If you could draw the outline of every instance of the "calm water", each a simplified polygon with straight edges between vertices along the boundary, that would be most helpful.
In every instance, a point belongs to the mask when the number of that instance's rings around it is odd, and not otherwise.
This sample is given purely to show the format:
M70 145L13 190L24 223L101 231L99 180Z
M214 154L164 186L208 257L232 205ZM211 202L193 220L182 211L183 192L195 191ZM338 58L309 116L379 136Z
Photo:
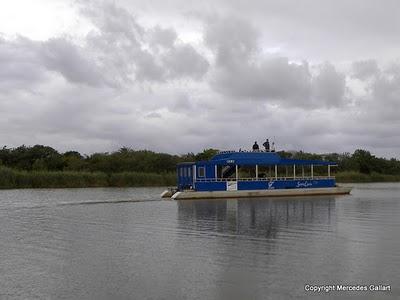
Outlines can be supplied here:
M0 191L0 299L253 299L328 298L356 296L369 299L400 298L400 184L355 185L351 196L333 197L242 200L180 201L158 201L161 188L29 190ZM306 284L391 284L392 292L346 292L314 293L303 291Z

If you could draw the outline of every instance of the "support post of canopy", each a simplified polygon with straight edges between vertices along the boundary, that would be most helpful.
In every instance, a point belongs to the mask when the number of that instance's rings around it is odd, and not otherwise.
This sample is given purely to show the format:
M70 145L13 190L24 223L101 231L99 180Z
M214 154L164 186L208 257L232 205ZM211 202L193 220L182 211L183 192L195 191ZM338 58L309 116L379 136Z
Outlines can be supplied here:
M296 165L293 165L293 177L295 180L296 176Z
M331 172L330 167L332 166L328 165L328 177L331 177Z
M236 179L237 182L239 177L238 169L238 165L235 165Z
M196 165L193 165L193 183L195 183L197 174Z
M275 164L275 178L277 181L278 175L277 164L276 166Z
M314 176L313 168L313 164L311 164L311 178L315 177Z
M217 166L216 164L214 169L215 173L215 178L217 181L218 177L218 173Z
M258 165L256 165L256 180L258 180Z
M302 178L306 177L305 176L304 171L304 165L302 165Z

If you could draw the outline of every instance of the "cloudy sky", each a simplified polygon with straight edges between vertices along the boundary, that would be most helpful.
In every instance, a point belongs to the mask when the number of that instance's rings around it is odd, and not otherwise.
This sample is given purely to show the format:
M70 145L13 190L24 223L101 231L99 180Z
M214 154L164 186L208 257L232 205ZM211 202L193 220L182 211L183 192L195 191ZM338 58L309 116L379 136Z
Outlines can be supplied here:
M400 116L400 1L346 0L303 1L289 0L223 0L219 1L165 0L141 1L137 0L93 1L61 0L14 0L0 2L0 144L10 146L42 144L50 145L61 151L75 149L85 153L115 150L122 146L174 153L198 152L209 147L224 149L250 148L255 139L262 143L266 136L275 139L278 149L318 152L352 152L358 148L368 149L380 156L400 158Z

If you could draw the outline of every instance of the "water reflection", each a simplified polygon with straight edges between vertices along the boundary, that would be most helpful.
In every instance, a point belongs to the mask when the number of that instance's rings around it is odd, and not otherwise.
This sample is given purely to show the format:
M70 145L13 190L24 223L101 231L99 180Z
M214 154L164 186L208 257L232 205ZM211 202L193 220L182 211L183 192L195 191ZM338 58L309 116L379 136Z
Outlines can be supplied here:
M272 199L208 200L204 201L196 200L192 201L184 200L178 202L178 223L180 227L188 228L188 226L195 230L205 231L227 232L241 235L262 236L266 238L276 238L278 232L280 228L288 228L292 225L296 227L302 224L319 224L328 226L332 223L332 219L335 211L335 197L320 197L318 198L291 198L286 199L280 198Z
M329 197L187 201L156 201L162 189L109 189L0 191L0 299L231 299L308 299L314 296L349 298L354 293L339 293L326 295L305 293L304 285L308 283L321 284L337 283L350 284L392 284L392 299L400 299L400 292L398 288L400 259L400 216L399 184L392 184L391 187L374 189L360 184L348 197ZM363 293L363 298L382 299L385 293Z

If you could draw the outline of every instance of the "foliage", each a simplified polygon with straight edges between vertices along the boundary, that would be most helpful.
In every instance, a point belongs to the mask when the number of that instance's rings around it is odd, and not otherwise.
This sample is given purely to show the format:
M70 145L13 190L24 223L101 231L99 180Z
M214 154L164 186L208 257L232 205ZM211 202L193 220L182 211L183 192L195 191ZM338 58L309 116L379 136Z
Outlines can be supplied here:
M6 147L0 148L0 187L74 187L97 186L127 186L150 185L174 185L176 164L182 162L208 160L219 151L211 148L196 154L190 153L179 155L173 155L165 153L158 153L147 150L136 150L125 147L110 153L94 153L90 155L83 155L76 151L69 151L61 153L51 147L42 145L28 146L23 145L16 148L10 148ZM390 159L378 158L366 150L358 149L353 154L345 153L314 154L301 151L297 152L288 152L282 151L278 152L282 157L300 159L326 160L338 163L337 173L339 181L383 181L398 180L400 173L400 161L394 158ZM317 167L314 172L318 173Z
M76 171L103 172L109 174L115 173L130 172L155 173L162 172L175 172L176 164L180 162L208 160L219 151L215 149L206 149L202 152L197 154L190 153L178 156L164 153L158 153L147 150L135 150L125 147L111 153L96 153L85 156L76 151L68 151L64 153L60 153L54 149L48 146L37 145L30 147L23 145L16 148L11 148L3 147L0 151L0 157L1 165L19 170L36 171Z
M194 156L195 161L197 161L210 160L213 156L217 154L219 150L210 148L208 149L204 149L203 152L199 153Z

